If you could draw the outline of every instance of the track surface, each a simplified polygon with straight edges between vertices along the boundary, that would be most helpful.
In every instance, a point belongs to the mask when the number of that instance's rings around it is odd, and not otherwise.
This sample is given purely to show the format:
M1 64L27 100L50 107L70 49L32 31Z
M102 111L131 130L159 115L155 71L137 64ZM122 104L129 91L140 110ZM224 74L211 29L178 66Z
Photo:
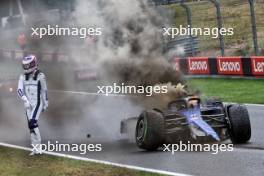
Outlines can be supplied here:
M74 95L53 93L51 96L50 110L41 116L40 123L43 141L47 143L47 140L58 141L62 143L102 143L103 152L90 152L84 156L77 153L70 153L74 155L78 155L101 160L150 168L194 175L212 176L210 175L221 176L234 175L245 176L251 175L258 176L264 176L264 140L263 131L264 121L263 117L264 111L264 106L248 105L251 118L252 136L250 143L243 145L236 145L233 152L221 152L215 155L208 152L177 152L173 155L169 152L158 151L156 152L145 152L138 149L134 143L130 142L121 142L119 132L119 123L122 118L137 115L142 109L136 106L125 98L109 97L105 97L99 98L95 96ZM24 146L29 146L29 135L22 105L17 99L13 98L5 101L0 107L0 142L4 142ZM85 137L90 134L90 138Z

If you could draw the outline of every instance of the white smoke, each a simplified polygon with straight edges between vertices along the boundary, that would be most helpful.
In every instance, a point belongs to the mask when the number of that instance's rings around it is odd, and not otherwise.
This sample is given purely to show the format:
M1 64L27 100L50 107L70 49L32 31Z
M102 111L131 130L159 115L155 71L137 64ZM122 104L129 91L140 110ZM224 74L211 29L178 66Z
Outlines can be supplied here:
M103 77L99 83L104 84L113 83L113 81L118 83L122 82L137 85L151 85L171 82L176 83L180 81L180 75L172 70L163 51L164 42L161 30L163 25L167 25L170 20L165 18L152 7L149 6L145 0L100 0L94 1L76 0L75 9L70 18L76 20L68 22L81 27L97 27L102 28L102 36L96 37L96 41L91 45L87 45L83 42L73 47L67 38L60 41L63 46L67 46L74 62L77 65L65 64L73 71L75 66L91 65L96 66L98 72L102 73ZM89 133L92 137L103 137L108 140L117 139L118 137L120 121L124 118L137 115L145 107L144 103L138 104L133 101L129 98L103 97L98 96L94 97L80 97L73 95L62 95L53 94L50 98L50 109L40 121L40 129L43 133L45 139L65 139L65 138L74 140L83 139ZM62 67L58 68L59 82L63 82L61 89L68 89L75 86L75 82L69 79L72 73ZM95 88L98 83L91 82ZM50 87L57 82L55 81L50 83ZM44 70L48 74L49 69ZM48 44L42 43L46 47Z

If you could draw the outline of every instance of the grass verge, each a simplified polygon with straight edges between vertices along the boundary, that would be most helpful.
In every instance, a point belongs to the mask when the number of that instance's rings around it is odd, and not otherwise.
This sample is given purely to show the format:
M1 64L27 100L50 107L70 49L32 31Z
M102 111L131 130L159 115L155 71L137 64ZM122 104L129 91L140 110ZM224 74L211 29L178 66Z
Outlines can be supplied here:
M37 176L35 175L42 176L102 176L158 176L158 174L149 173L140 171L136 171L117 167L109 166L87 162L69 159L52 156L47 155L35 156L28 156L28 152L20 150L3 147L0 146L0 176Z
M264 80L260 79L251 79L235 78L231 79L225 78L190 78L192 79L188 79L188 84L189 84L191 88L193 88L197 89L201 91L203 96L210 97L210 96L217 97L226 102L250 103L263 104L264 104Z

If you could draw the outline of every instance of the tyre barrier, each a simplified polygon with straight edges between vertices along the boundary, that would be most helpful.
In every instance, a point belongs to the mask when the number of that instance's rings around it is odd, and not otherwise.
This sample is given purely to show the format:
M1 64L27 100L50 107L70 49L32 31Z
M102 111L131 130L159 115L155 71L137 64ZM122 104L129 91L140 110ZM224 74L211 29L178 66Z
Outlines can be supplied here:
M188 75L205 75L211 76L209 75L231 76L236 76L255 77L259 77L263 78L264 76L264 56L253 56L251 57L218 57L214 58L208 57L197 57L179 58L175 58L172 60L172 64L175 70L181 71L183 74Z

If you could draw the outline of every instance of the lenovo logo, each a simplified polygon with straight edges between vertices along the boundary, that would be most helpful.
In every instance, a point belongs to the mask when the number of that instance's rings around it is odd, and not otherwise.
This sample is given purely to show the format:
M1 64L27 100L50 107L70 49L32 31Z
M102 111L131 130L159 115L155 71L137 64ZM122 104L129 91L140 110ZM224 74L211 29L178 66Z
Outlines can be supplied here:
M188 61L191 63L188 63L192 66L190 66L190 70L201 70L202 71L203 70L207 70L208 69L207 62L205 61Z
M241 70L240 65L240 63L238 62L219 62L219 65L220 71L224 71L239 72Z
M253 61L254 72L257 72L255 73L259 72L263 73L264 71L264 62L257 62Z
M252 64L252 73L255 75L264 75L264 57L253 57L251 58Z
M220 74L237 75L242 75L243 73L242 65L241 60L241 58L219 58L217 59L218 65L218 73Z
M174 58L172 61L172 66L174 70L179 71L180 71L180 58Z
M188 58L188 70L190 74L209 74L209 67L208 58L202 58L196 57L198 58Z

